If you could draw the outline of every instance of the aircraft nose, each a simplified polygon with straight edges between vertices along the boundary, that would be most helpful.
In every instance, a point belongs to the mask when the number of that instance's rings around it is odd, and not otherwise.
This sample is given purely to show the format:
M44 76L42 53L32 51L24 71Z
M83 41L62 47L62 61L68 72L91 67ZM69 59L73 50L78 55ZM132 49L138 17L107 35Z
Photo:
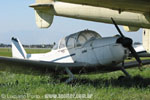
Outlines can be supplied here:
M117 59L115 60L120 62L123 61L127 56L128 58L129 52L129 50L121 45L122 44L116 44L111 46L111 51L114 58L115 59Z
M123 47L127 48L132 45L133 41L132 39L126 37L124 38L121 37L117 39L116 43L119 43L123 45Z

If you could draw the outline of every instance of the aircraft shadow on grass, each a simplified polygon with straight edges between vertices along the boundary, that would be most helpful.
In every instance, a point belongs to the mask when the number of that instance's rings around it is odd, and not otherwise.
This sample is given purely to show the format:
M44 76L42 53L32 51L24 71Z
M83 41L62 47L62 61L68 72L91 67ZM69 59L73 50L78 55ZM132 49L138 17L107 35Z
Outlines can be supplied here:
M135 76L131 78L114 79L104 79L100 78L102 79L97 79L93 80L86 78L79 79L79 78L74 80L74 81L68 84L75 86L76 84L81 85L90 85L96 88L107 87L111 86L114 87L123 87L128 88L132 87L141 88L145 88L150 87L150 78L142 78L142 77L138 75L139 76ZM61 82L65 82L64 81L67 77L66 78L62 78L61 81Z
M138 75L136 76L135 76L131 78L114 79L113 78L111 79L102 79L104 78L97 79L91 80L93 79L83 78L79 78L73 79L75 80L67 84L70 85L74 86L79 85L86 85L90 86L89 85L94 87L95 88L110 87L108 86L117 87L121 87L128 88L132 87L137 88L146 88L150 87L150 78L142 78L142 77ZM42 84L59 84L64 83L64 79L65 80L69 77L61 77L53 76L55 77L51 77L53 78L47 81L39 81L41 85ZM22 84L17 80L13 82L0 83L0 87L18 86L20 85L18 84ZM59 79L60 81L57 80ZM32 83L27 83L30 84Z

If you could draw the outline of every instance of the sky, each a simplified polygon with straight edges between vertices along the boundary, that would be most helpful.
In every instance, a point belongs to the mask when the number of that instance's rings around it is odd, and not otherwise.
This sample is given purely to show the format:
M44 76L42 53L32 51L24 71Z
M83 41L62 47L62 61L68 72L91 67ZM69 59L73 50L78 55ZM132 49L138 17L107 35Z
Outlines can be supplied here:
M60 38L64 37L70 34L86 29L93 30L99 33L102 37L113 36L117 34L119 34L118 33L115 27L111 24L107 24L96 22L81 20L69 18L55 16L52 24L50 28L45 29L41 29L36 26L35 20L35 16L34 9L30 8L29 5L34 3L36 1L34 0L1 0L0 3L1 4L0 9L1 14L0 15L0 43L4 43L9 44L11 43L11 39L12 37L16 37L24 44L51 44L54 42L58 42ZM135 41L133 42L142 42L142 30L140 30L136 32L127 32L123 30L122 26L119 26L124 34L125 36L130 37Z

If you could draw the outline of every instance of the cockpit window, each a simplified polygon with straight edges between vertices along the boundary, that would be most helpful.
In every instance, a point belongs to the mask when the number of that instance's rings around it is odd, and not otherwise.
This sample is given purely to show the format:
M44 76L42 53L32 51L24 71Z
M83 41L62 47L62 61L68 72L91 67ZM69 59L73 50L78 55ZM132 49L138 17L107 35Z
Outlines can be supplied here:
M78 46L80 43L80 45L84 44L87 40L87 39L84 35L80 35L78 39Z
M86 36L87 40L91 39L92 38L96 38L96 35L92 33L85 33L84 35Z
M81 31L70 35L66 37L61 39L58 44L59 45L55 45L53 49L53 50L60 49L66 47L72 48L76 47L81 46L86 43L86 42L92 40L90 39L94 39L101 38L101 36L97 33L93 31L87 30L83 30L85 31Z
M88 40L93 39L94 39L102 37L97 33L92 31L81 31L79 35L77 41L79 43L77 44L81 46L82 45L88 41Z
M53 50L57 50L58 48L58 44L54 45L55 46L51 49Z
M70 37L67 42L67 47L74 47L75 42L75 38L74 37Z
M64 48L66 45L65 46L66 42L64 37L63 39L60 40L59 49L62 48Z

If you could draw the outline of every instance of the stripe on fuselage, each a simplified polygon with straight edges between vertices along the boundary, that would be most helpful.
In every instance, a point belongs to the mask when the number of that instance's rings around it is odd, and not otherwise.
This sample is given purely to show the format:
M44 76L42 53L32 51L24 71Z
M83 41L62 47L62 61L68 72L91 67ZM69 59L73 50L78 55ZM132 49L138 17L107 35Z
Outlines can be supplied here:
M51 61L53 62L64 59L70 57L77 55L75 53L67 56L65 56L61 57L54 60Z

